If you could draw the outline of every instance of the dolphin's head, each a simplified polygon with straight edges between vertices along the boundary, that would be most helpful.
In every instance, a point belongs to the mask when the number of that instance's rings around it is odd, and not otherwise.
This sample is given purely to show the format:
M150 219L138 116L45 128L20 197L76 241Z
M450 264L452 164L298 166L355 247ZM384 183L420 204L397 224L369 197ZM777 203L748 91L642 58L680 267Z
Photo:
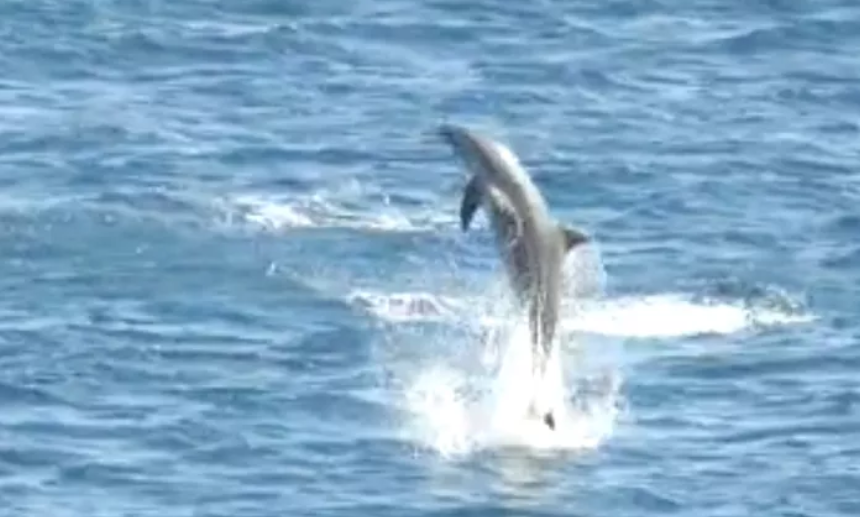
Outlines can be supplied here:
M452 124L443 124L439 130L439 134L455 151L466 163L472 172L483 179L491 182L499 179L498 176L503 169L502 164L505 158L502 154L502 149L491 140L463 127Z
M439 135L452 146L458 149L468 148L475 139L475 135L466 128L453 124L447 123L441 125L439 129Z

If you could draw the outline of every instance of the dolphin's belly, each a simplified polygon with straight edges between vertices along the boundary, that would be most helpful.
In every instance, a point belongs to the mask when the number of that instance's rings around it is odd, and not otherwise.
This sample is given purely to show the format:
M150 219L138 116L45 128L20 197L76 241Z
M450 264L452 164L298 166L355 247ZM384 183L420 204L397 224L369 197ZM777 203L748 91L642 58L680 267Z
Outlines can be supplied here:
M535 285L535 268L528 251L527 247L521 243L516 243L515 245L508 248L505 255L505 260L509 281L520 302L523 303L533 294Z
M545 305L539 300L545 296L545 291L552 288L550 270L552 266L555 234L551 231L556 228L547 226L539 205L537 214L529 212L525 214L517 211L513 202L500 190L494 187L487 187L484 193L483 203L485 212L488 215L498 251L503 259L509 282L519 302L525 304L535 301L540 305Z
M504 263L510 285L514 291L519 302L525 304L540 292L541 278L546 275L542 272L543 266L540 262L540 257L531 239L526 235L520 235L518 239L511 242L498 241L499 251Z

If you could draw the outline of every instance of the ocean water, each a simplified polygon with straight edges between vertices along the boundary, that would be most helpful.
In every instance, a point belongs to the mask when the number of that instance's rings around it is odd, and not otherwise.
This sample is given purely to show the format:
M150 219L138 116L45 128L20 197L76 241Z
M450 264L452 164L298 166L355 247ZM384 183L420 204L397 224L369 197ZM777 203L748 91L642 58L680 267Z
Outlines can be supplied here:
M0 516L592 516L855 516L860 514L860 104L860 4L846 0L794 1L696 0L692 1L260 0L217 2L198 0L7 0L0 8ZM553 381L542 389L564 407L554 434L521 418L529 384L524 321L514 311L485 219L463 234L456 219L465 170L434 132L442 121L467 125L507 144L526 166L559 220L593 235L594 244L568 256L565 307Z

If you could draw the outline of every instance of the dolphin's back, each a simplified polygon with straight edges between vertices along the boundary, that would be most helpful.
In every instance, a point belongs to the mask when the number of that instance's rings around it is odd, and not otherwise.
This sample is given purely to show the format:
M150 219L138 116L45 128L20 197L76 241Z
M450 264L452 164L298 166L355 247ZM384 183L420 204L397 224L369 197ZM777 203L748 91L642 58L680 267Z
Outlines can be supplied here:
M548 208L541 194L515 155L505 146L489 138L459 126L446 124L439 131L465 161L470 170L486 183L494 185L504 194L519 214L532 214L537 217L548 218Z

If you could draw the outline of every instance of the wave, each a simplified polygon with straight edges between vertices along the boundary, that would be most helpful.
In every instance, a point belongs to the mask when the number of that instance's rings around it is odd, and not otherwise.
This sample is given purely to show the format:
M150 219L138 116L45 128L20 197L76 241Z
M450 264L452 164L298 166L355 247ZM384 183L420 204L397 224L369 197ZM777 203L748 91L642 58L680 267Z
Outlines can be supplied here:
M420 232L452 227L456 222L453 216L447 213L440 213L437 207L428 206L422 209L406 211L396 207L385 197L372 204L365 200L348 199L324 190L304 196L287 196L283 197L253 194L238 195L222 202L222 208L229 224L243 224L267 231L281 231L304 228L340 228L370 230L386 232Z
M420 202L407 198L401 207L383 193L355 181L336 189L325 189L304 193L291 192L286 194L244 193L226 195L200 190L160 188L142 190L136 187L111 189L99 192L46 196L36 196L25 193L7 193L0 195L0 216L35 217L56 210L88 211L93 213L112 214L130 219L156 221L172 225L178 223L219 227L227 230L239 228L253 231L278 232L310 228L333 228L367 230L382 232L429 232L454 228L457 224L455 207L440 207L440 202Z
M749 329L812 322L816 317L800 309L785 307L775 307L763 301L698 299L695 295L675 293L631 296L581 302L564 306L559 327L562 333L577 332L629 338L673 338L711 334L731 334ZM349 294L347 298L350 303L371 313L382 320L394 322L453 322L470 319L478 306L486 303L484 298L462 298L419 292L385 293L361 290ZM507 317L496 317L486 314L477 318L483 327L496 327L505 324ZM506 305L510 302L500 301Z
M394 322L425 321L453 321L456 317L457 301L452 299L421 292L407 293L380 293L367 290L358 290L347 295L347 301L352 305L374 314L384 320Z

